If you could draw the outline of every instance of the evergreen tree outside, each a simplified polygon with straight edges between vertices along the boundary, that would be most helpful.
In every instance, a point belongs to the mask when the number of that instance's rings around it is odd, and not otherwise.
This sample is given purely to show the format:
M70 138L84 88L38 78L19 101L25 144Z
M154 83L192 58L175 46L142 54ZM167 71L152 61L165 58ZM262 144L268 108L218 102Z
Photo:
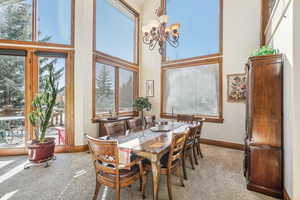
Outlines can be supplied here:
M109 110L114 111L115 101L115 90L114 92L115 85L114 83L115 79L114 72L114 67L108 66L106 65L98 66L102 64L97 64L96 69L97 67L96 76L96 113L101 113L111 111Z
M123 84L120 87L120 111L126 111L128 112L133 110L133 78L131 75L128 80Z

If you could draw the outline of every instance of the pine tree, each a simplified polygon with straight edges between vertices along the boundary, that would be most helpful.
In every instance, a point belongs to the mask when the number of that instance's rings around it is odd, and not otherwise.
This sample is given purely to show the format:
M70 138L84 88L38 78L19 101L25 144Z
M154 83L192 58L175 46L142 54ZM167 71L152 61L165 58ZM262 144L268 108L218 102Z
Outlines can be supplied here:
M120 90L120 107L128 109L132 108L133 100L133 82L132 77L130 77L127 82L121 85Z
M103 65L102 66L100 71L96 76L96 100L98 112L105 112L109 110L113 110L114 104L114 94L113 81L111 75L110 77L110 72L107 66Z
M23 57L11 56L0 55L0 106L7 105L22 106L24 103L24 72L25 60ZM32 36L32 16L31 14L32 6L22 1L20 2L10 3L7 5L2 4L0 10L3 15L0 20L1 24L0 29L0 38L8 40L30 41ZM45 42L50 40L51 36L47 36L41 40ZM61 71L56 72L57 80L61 75ZM41 70L41 74L46 70L46 64ZM41 61L41 66L43 66L43 61Z

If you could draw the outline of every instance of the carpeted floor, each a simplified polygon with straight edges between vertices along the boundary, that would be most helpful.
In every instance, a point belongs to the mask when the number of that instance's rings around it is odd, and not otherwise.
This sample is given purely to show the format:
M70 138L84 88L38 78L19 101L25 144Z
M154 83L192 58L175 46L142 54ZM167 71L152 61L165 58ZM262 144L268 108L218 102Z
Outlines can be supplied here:
M95 180L94 171L89 153L73 153L71 154L57 154L57 160L52 163L50 167L46 168L40 167L33 167L24 171L23 166L26 161L26 156L8 157L0 157L0 200L91 200L93 195ZM180 187L176 178L173 179L173 192L175 200L272 200L274 199L245 189L245 180L242 174L242 168L243 152L239 151L203 145L203 152L205 157L196 168L196 170L188 169L188 174L189 180L185 182L186 188ZM138 190L139 183L135 183L132 187L121 190L121 200L135 200L142 199L141 194ZM114 199L114 190L102 186L97 200L103 200ZM168 200L167 190L165 182L165 177L161 176L159 199ZM151 178L147 188L147 199L152 199L151 182Z

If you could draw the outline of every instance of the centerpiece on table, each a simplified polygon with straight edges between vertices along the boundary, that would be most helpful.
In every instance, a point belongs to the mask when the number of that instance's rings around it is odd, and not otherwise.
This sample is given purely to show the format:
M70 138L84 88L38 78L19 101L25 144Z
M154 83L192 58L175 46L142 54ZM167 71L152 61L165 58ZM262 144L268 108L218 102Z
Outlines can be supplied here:
M139 112L141 117L143 129L145 126L144 111L150 111L152 106L153 105L149 102L148 98L143 97L139 97L134 100L133 106L136 110L137 111Z

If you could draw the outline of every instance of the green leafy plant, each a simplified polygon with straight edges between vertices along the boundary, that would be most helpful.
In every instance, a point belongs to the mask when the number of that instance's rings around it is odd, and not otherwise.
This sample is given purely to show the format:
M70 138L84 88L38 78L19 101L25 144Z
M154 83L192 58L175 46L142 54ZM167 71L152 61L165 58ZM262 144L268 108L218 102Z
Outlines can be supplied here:
M42 143L45 142L45 137L47 129L50 127L50 121L56 101L58 90L58 83L56 83L54 68L53 62L52 64L47 65L47 73L45 76L44 82L44 86L41 92L38 93L35 97L32 103L33 110L29 115L29 119L35 130L35 139Z
M150 110L152 105L151 104L148 99L148 98L143 97L139 97L135 99L133 105L134 109L135 107L137 111L142 111L146 110L148 111Z
M273 55L279 53L277 52L279 51L268 46L263 46L257 50L254 52L253 52L251 56L253 57L256 56Z

